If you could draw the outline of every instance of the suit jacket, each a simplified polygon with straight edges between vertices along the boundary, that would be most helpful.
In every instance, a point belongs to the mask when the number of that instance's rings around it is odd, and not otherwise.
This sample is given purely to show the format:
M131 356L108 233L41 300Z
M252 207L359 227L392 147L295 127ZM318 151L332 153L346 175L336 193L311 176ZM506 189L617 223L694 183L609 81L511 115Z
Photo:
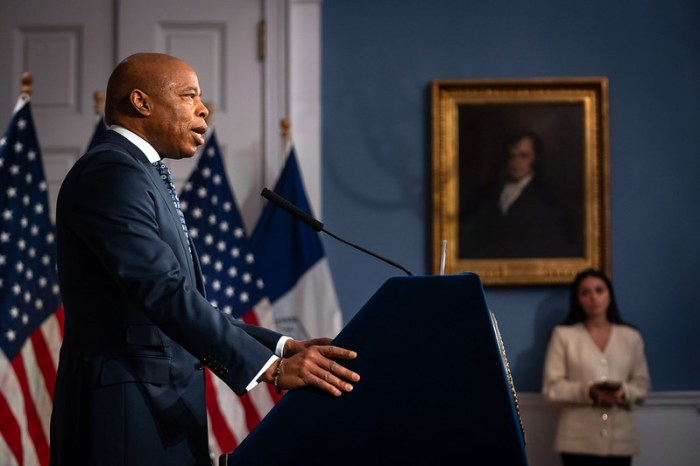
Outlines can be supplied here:
M182 230L175 208L164 182L142 152L121 135L109 130L99 145L85 155L72 168L62 184L57 203L58 272L65 313L65 332L59 363L51 425L51 465L209 465L203 362L239 395L271 356L281 335L260 327L247 325L215 309L206 299L196 253Z
M642 337L638 331L626 325L614 325L607 345L603 351L596 346L583 324L555 327L548 346L545 362L542 393L545 399L560 404L560 413L555 442L555 451L606 456L611 455L630 456L639 451L631 409L633 404L642 402L649 390L650 384ZM588 394L590 385L603 379L622 382L627 405L612 407L593 406Z

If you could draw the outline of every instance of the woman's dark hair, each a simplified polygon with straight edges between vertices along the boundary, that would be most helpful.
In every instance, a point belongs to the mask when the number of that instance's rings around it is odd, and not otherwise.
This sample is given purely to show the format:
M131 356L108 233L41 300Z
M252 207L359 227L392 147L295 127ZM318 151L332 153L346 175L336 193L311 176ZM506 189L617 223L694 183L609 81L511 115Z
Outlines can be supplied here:
M585 313L579 302L578 295L580 285L583 280L589 277L595 277L600 279L604 282L608 289L610 297L610 302L607 311L607 318L609 322L617 324L630 325L623 321L620 315L616 301L613 288L611 281L604 272L594 269L586 269L577 274L570 287L570 302L568 314L562 325L571 325L585 321Z

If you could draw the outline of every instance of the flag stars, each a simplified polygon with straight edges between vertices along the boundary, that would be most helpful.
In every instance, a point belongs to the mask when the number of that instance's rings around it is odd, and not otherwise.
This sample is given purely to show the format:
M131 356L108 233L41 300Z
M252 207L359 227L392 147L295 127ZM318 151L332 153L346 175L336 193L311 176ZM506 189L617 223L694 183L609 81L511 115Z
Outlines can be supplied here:
M229 277L234 278L238 275L238 272L236 267L231 267L228 269L228 273Z
M210 169L206 167L201 170L201 173L204 178L209 178L211 175L211 169Z
M9 171L11 175L18 175L20 171L20 167L18 165L14 164L11 167L10 165Z
M6 265L6 256L2 255L0 255L0 266L5 265Z
M214 239L212 235L210 234L209 234L205 236L205 244L207 245L211 245L214 243Z
M44 210L44 208L42 204L39 203L35 205L34 210L37 215L39 215L43 214Z
M37 281L38 284L40 288L42 288L46 287L47 283L47 279L46 278L42 276Z
M22 118L19 118L17 122L17 129L19 130L23 130L26 128L27 124L27 120Z
M232 207L232 206L231 202L224 202L223 206L224 211L228 212L231 211Z
M240 250L237 248L235 247L231 249L230 253L232 257L237 258L240 256Z
M202 187L200 187L197 191L197 196L202 199L206 198L207 194L207 192L206 188Z
M17 243L17 248L22 251L26 249L26 242L24 239L20 239Z
M7 221L11 220L13 216L13 211L8 209L7 209L3 211L2 215L4 220Z
M30 234L33 236L37 236L40 232L40 230L38 226L36 225L32 225L32 226L30 229Z
M225 295L229 298L233 297L235 295L235 291L233 287L229 286L225 288Z
M249 294L246 292L242 292L240 296L240 301L243 303L247 303L249 300Z
M29 195L24 195L22 199L22 202L25 207L30 205L31 200Z
M225 241L219 241L217 244L217 248L220 252L224 252L225 251L227 246L226 245Z
M6 243L10 241L10 234L6 232L0 232L0 243Z
M238 239L242 238L243 237L245 233L242 227L237 227L239 228L235 228L233 232L235 237Z
M197 239L199 235L199 229L195 227L192 227L188 229L188 232L191 238L193 239Z
M35 308L38 312L39 311L43 309L43 302L41 299L37 299L35 302Z
M213 215L209 215L208 220L209 224L211 225L215 225L217 221L217 219L216 215L212 214Z
M19 284L14 284L12 287L12 291L15 296L19 296L19 295L21 292L21 286L20 288Z
M28 173L25 177L25 181L28 185L32 183L33 179L33 178L31 174L32 173Z
M221 271L223 268L223 263L220 261L216 261L214 265L214 269L218 272L222 272Z
M221 288L221 282L218 280L214 280L212 283L212 289L215 291L219 291Z
M193 218L198 219L202 217L203 213L201 208L198 207L193 209L192 214Z
M18 141L18 142L15 143L14 148L15 153L20 153L22 152L24 147L22 143Z
M201 257L201 261L202 265L209 265L211 262L211 257L207 254L206 254Z
M36 155L37 155L35 151L34 150L30 150L27 155L27 157L29 161L33 161L36 159Z
M59 296L60 293L60 289L58 284L53 284L51 288L51 291L54 296Z
M214 185L220 185L222 181L222 179L220 175L214 175L212 178Z
M55 237L53 233L50 233L46 235L46 241L48 244L52 244L54 241Z
M14 319L16 319L19 315L19 309L16 307L12 307L10 310L10 316Z
M42 264L45 266L49 266L51 262L50 257L47 255L43 255L41 259Z
M244 273L242 277L242 281L245 283L250 283L252 279L251 274L246 272L247 273Z
M22 217L20 220L20 225L22 228L26 228L27 227L29 223L27 218L26 217Z
M12 342L15 340L16 336L16 332L11 329L9 329L5 334L8 341Z
M264 288L264 283L262 279L257 279L256 282L256 287L261 290Z
M225 232L229 230L229 226L228 222L224 221L219 224L219 229L223 232Z
M8 198L12 198L16 197L17 193L17 192L16 188L11 186L6 190L6 194Z
M245 261L249 264L255 263L254 262L254 255L251 253L247 253L245 257Z

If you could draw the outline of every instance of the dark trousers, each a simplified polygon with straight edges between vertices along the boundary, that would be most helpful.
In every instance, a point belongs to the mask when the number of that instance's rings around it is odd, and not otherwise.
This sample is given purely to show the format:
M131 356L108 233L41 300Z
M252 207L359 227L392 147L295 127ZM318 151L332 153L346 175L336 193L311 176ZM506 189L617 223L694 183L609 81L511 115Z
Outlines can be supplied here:
M624 456L603 456L587 455L562 453L561 455L564 466L631 466L632 458Z

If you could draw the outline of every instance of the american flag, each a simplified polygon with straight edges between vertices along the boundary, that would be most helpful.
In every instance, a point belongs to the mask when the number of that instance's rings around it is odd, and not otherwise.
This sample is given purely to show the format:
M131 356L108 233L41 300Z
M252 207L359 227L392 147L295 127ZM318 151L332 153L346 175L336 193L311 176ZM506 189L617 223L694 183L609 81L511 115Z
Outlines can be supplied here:
M22 93L4 137L0 141L0 346L0 461L1 465L47 465L49 460L49 428L58 355L63 336L63 309L59 291L55 261L55 230L49 217L47 188L28 95Z
M255 271L255 261L248 244L248 239L236 201L227 179L220 148L215 133L212 129L196 167L187 181L180 196L181 207L185 215L189 233L195 245L201 264L208 300L222 311L246 322L274 329L274 322L262 281ZM240 398L206 368L206 391L209 426L210 452L216 456L233 451L236 447L258 423L280 398L271 386L263 383Z

